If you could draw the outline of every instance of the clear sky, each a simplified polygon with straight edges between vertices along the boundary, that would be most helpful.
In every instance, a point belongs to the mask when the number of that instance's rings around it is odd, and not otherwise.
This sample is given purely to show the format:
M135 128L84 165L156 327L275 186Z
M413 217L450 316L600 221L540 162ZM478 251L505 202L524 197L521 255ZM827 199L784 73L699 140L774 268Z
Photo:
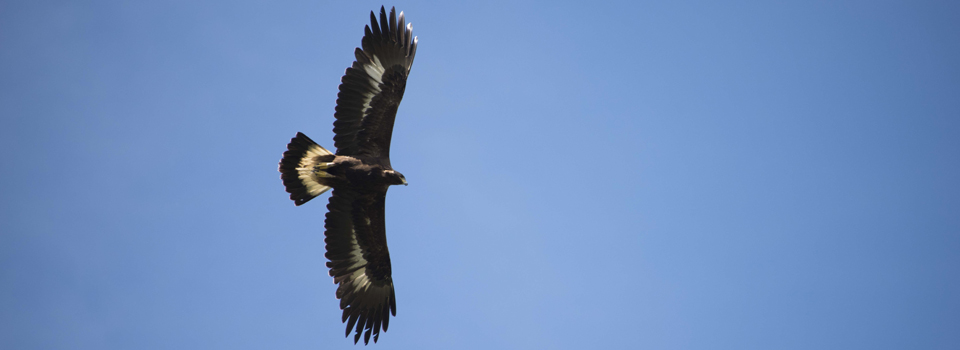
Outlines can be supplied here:
M960 4L949 1L795 1L455 2L385 4L404 11L421 41L393 135L392 162L411 184L390 189L385 210L399 309L377 349L960 349ZM323 255L322 223L327 195L296 208L283 190L276 165L288 141L299 130L331 149L333 113L340 76L352 60L370 13L383 3L364 1L163 1L159 2L7 1L0 3L0 349L350 349Z

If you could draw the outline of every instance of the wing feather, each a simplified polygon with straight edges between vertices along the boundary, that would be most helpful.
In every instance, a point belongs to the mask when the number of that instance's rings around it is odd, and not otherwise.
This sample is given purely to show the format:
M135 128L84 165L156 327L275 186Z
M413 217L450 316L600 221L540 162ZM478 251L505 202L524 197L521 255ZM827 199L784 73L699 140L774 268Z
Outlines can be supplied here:
M382 164L389 167L389 149L396 112L403 96L407 79L415 56L417 41L412 35L412 25L406 24L403 12L399 16L399 24L394 8L387 14L384 7L381 7L379 23L375 14L371 11L371 24L365 27L361 47L355 50L356 61L346 70L339 88L334 127L336 155L365 155L380 159Z
M391 268L386 241L384 216L385 192L375 193L359 193L354 190L336 188L331 195L325 222L326 231L325 236L327 264L335 283L339 285L336 294L343 312L342 321L347 323L346 332L355 331L355 343L359 340L362 332L366 344L372 334L375 343L378 339L381 327L385 332L388 324L388 313L396 315L395 293L391 275Z

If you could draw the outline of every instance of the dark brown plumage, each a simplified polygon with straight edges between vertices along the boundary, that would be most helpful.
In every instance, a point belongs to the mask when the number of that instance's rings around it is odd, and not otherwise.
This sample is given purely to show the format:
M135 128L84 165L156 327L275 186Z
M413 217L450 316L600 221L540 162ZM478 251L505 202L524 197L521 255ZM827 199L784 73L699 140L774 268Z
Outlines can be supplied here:
M394 121L416 51L417 39L412 36L412 26L404 24L403 12L397 17L393 8L388 15L382 6L378 23L376 15L371 11L371 24L366 27L361 47L355 50L356 61L347 69L339 87L334 126L334 144L337 149L335 154L325 149L300 132L291 141L278 166L283 184L298 207L332 188L325 225L327 267L338 286L336 294L343 312L341 321L347 323L346 334L355 331L354 342L358 342L362 334L366 345L371 336L376 343L381 329L387 331L390 315L396 316L396 303L385 230L384 207L387 188L392 185L406 184L405 177L391 168L389 152Z

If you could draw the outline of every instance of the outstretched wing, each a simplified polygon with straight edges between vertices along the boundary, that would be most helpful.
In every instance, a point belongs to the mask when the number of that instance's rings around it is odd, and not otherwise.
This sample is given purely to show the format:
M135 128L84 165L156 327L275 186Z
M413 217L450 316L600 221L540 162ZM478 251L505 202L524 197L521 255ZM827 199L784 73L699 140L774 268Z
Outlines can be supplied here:
M362 40L362 47L355 50L356 61L347 69L339 87L334 126L336 155L365 155L381 159L382 164L389 167L389 149L395 117L404 92L406 81L414 59L417 45L417 38L412 36L412 24L404 25L404 16L401 11L398 20L393 7L388 18L385 8L381 7L379 25L375 15L371 11L371 25L365 27L365 34Z
M355 328L355 344L363 333L365 345L372 334L375 343L378 338L381 327L387 331L390 313L396 317L396 308L394 288L391 276L391 268L385 233L384 210L385 192L380 193L362 194L351 189L335 189L329 201L325 224L326 230L325 236L327 264L335 283L339 284L336 294L343 312L342 321L347 323L346 336Z

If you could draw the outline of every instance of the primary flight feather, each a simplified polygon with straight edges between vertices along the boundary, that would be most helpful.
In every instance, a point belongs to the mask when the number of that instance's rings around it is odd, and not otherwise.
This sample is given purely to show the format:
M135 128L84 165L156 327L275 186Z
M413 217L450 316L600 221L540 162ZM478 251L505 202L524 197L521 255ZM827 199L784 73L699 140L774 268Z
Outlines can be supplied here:
M279 165L282 181L294 204L299 206L333 188L325 220L326 266L338 287L335 297L339 298L348 337L353 330L355 344L363 336L366 345L371 336L376 343L381 329L387 331L390 315L396 316L396 301L385 231L384 206L387 189L392 185L408 184L403 175L392 169L389 157L390 144L394 122L416 52L417 38L412 35L412 24L404 24L404 13L397 15L392 7L389 14L381 7L379 21L372 11L360 47L354 51L356 59L342 77L337 100L334 126L336 154L328 151L300 132L287 146Z

